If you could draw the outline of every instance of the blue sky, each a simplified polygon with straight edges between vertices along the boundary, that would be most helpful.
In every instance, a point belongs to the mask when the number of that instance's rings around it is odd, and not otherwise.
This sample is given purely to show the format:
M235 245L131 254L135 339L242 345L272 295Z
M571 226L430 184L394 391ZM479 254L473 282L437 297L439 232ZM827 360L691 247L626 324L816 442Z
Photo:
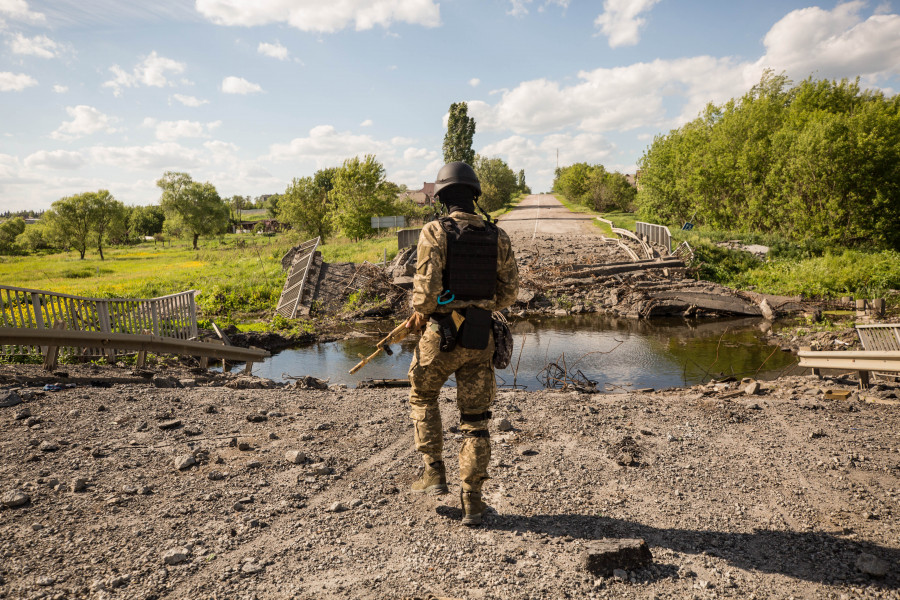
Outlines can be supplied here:
M197 180L213 182L223 197L282 192L292 179L370 152L384 164L389 180L415 188L432 179L442 163L444 121L450 102L467 101L477 122L475 151L504 159L515 170L523 169L534 191L548 190L556 164L586 161L629 173L654 137L695 117L708 101L721 102L744 93L768 67L796 79L860 77L863 85L894 94L900 87L900 16L891 2L851 2L616 0L581 2L577 0L158 0L145 6L114 0L0 0L0 211L47 207L62 196L104 188L127 204L147 204L159 200L155 181L167 170L187 171Z

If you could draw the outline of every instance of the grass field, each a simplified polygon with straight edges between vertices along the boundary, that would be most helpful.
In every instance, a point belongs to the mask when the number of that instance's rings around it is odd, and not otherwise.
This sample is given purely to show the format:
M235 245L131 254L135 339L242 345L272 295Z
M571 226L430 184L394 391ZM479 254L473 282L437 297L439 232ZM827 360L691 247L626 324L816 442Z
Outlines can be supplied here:
M0 284L94 297L149 298L191 289L200 290L197 302L203 317L216 316L226 322L255 317L267 317L277 302L286 276L281 270L280 259L288 249L302 241L296 234L286 233L273 236L227 235L215 239L201 240L199 250L193 250L189 243L180 241L170 245L148 243L105 250L106 261L91 253L82 261L75 252L21 257L0 257ZM331 240L320 247L325 262L380 262L386 254L389 261L397 254L396 234L390 233L380 237L354 242L344 239Z

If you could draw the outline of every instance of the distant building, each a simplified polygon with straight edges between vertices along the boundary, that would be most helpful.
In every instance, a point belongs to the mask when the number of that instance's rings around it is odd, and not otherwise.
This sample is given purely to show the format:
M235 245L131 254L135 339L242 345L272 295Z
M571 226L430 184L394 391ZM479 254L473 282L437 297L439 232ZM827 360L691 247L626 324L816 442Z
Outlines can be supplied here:
M419 206L423 206L433 203L434 197L434 193L435 183L423 182L423 186L420 190L404 192L401 197L414 202Z

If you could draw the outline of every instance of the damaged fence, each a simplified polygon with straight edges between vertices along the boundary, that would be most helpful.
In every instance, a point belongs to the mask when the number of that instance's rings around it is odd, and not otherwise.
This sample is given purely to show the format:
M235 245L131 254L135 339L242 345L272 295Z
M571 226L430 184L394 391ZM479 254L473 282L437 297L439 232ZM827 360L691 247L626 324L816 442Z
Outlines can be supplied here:
M62 329L78 331L132 334L150 334L161 337L189 340L197 337L197 312L195 300L196 289L166 296L148 299L91 298L47 291L0 285L0 323L1 327L28 329ZM41 350L33 346L1 345L0 353L8 356L37 355ZM85 356L99 356L102 350L96 348L65 348L64 353Z

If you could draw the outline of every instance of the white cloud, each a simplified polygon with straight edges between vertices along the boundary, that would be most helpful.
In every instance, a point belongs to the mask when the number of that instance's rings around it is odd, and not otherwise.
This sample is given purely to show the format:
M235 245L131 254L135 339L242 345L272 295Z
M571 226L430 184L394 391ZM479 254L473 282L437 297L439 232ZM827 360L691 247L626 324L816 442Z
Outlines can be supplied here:
M217 121L206 123L185 120L171 121L157 121L151 118L145 118L143 124L146 127L151 127L155 129L155 135L158 140L163 141L174 141L180 138L206 138L210 136L210 133L221 125L222 121Z
M10 72L0 72L0 91L21 91L29 87L37 85L37 81L29 75L23 74L17 74Z
M360 123L361 128L362 127L369 127L373 125L373 121L371 119L367 119Z
M513 16L523 16L529 13L528 7L534 0L510 0L510 4L511 6L507 13ZM543 12L548 5L554 4L564 9L568 7L570 0L546 0L538 9L539 12Z
M105 165L114 167L140 170L145 169L153 170L170 169L185 170L201 166L205 163L202 151L187 148L173 141L143 146L96 146L89 149L92 164Z
M262 91L262 88L258 84L252 83L242 78L234 76L229 76L224 78L221 87L222 92L229 94L244 94L257 93Z
M469 85L473 87L477 87L481 82L482 81L478 78L473 78L468 81Z
M270 0L263 2L248 2L244 0L196 0L196 10L215 23L221 25L252 26L274 23L286 23L300 30L330 33L343 29L352 23L357 31L372 29L375 25L387 27L396 22L432 27L440 25L439 5L432 0L342 0L338 2L323 2L319 0Z
M274 44L272 43L261 42L258 47L258 53L281 60L286 60L289 55L288 49L276 41Z
M600 27L602 35L607 36L609 45L612 48L637 44L640 38L640 30L647 21L639 15L650 10L659 0L604 0L604 11L595 19L595 25Z
M116 131L111 124L111 118L92 107L85 105L80 105L73 107L67 107L66 112L72 117L72 121L62 123L58 129L51 134L50 138L61 140L72 140L101 131L109 133Z
M44 13L34 12L29 9L28 4L25 0L0 0L0 15L2 15L15 20L19 20L31 23L43 23L46 19Z
M193 96L187 95L178 94L174 94L173 98L182 104L189 107L198 107L209 103L209 101L204 99L199 99Z
M52 89L54 93L62 94L67 92L69 88L67 86L59 84L55 84Z
M159 55L154 51L135 66L131 73L127 72L116 64L108 69L116 76L111 80L104 82L103 87L111 87L115 96L120 96L122 88L143 85L154 87L164 87L168 85L174 85L166 79L170 75L177 75L183 73L186 68L186 64Z
M349 132L337 132L333 126L327 125L320 125L311 129L307 137L296 138L285 144L272 144L267 159L278 161L310 161L315 163L316 168L320 168L340 165L345 159L368 154L380 155L388 151L392 146L388 143L376 140L369 135L356 135Z
M29 168L68 169L76 169L86 164L87 160L83 152L79 152L62 150L46 151L42 150L29 155L24 161L25 166Z
M42 58L52 58L59 55L60 47L58 44L46 36L40 35L30 38L26 37L20 33L16 33L14 37L8 42L13 53L18 54L36 56Z
M859 0L837 5L831 12L815 7L792 11L775 24L764 38L766 53L756 64L760 67L771 67L777 71L784 70L796 78L804 78L811 74L819 78L837 78L861 76L874 76L900 73L900 14L876 14L863 21L859 13L865 4Z

